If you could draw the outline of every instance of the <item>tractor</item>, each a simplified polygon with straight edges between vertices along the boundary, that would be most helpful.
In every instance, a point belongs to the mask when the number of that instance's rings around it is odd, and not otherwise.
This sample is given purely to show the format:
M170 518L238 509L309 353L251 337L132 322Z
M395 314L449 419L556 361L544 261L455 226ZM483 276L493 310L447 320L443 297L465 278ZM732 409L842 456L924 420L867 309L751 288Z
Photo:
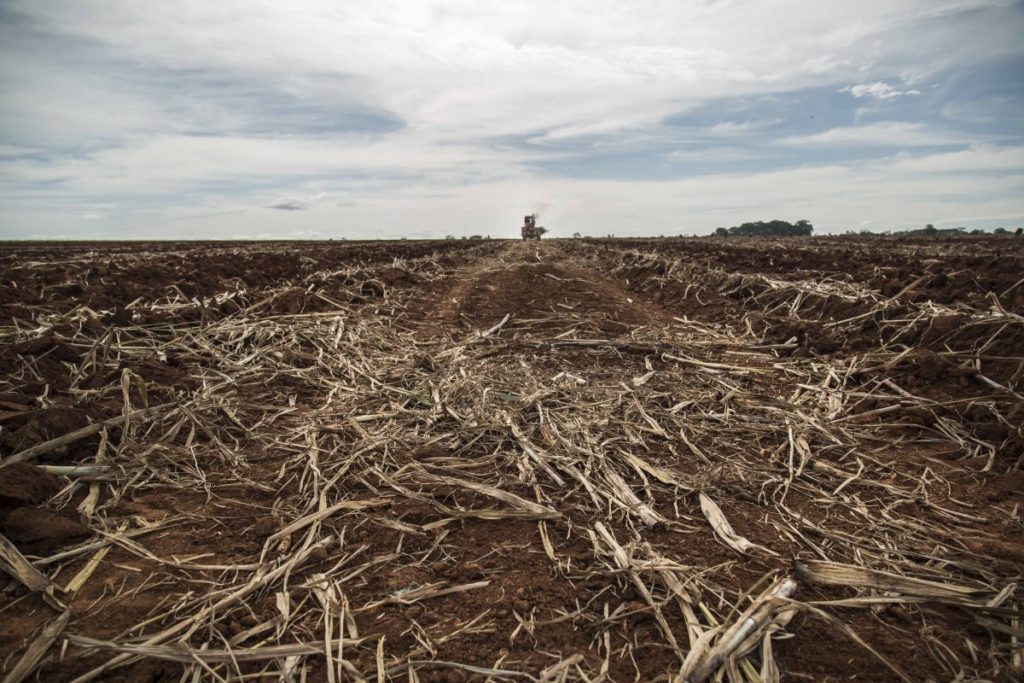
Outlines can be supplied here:
M536 225L536 214L526 215L524 219L524 224L521 229L522 240L540 240L542 235L547 231L544 227Z

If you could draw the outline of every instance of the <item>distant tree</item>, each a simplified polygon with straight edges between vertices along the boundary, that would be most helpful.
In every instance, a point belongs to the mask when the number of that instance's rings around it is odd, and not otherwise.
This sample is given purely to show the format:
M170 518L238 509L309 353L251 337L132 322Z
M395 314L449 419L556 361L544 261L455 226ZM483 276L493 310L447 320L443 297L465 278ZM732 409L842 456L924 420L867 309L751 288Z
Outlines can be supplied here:
M536 230L537 234L542 235L546 234L548 231L548 229L544 227L537 227Z
M719 237L729 237L729 230L724 227L718 227L714 232L714 236Z
M481 240L483 236L479 235L472 235L468 238L471 240Z
M1004 235L1008 234L1008 231L1003 227L998 227L992 232L996 235Z
M898 236L926 236L931 237L948 236L975 235L984 234L984 231L979 229L970 230L962 226L954 228L946 228L938 229L932 224L926 224L923 228L900 231L893 233Z
M581 238L581 234L578 232L574 232L572 236L574 239L579 239Z
M813 226L808 220L798 220L795 224L776 219L771 221L763 221L749 222L729 228L727 231L730 236L810 236L813 231Z
M445 240L455 240L456 238L452 235L446 235L445 238Z
M1015 231L1014 235L1018 236L1021 236L1024 232L1024 227L1018 227Z

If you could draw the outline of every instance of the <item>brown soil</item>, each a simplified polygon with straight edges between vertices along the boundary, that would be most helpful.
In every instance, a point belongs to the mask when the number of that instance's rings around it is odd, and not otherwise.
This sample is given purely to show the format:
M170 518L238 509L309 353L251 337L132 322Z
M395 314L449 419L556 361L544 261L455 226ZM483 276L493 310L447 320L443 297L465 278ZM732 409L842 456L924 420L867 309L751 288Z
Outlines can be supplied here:
M91 532L80 523L49 511L27 507L13 509L4 519L3 530L7 537L26 552L34 554L47 554L75 539L80 539L90 536Z
M60 486L58 478L44 472L37 467L27 463L16 463L0 468L0 522L13 508L38 505L45 502L59 490Z
M682 596L671 591L663 571L685 584L699 630L733 620L775 576L794 575L793 558L831 561L972 587L990 599L1019 578L1024 549L1023 423L1024 249L1014 240L693 240L478 242L24 245L0 250L0 266L13 275L0 285L0 458L146 405L155 410L24 463L0 468L0 520L5 536L59 586L66 586L113 534L134 534L105 549L78 593L58 594L71 609L70 621L35 673L39 680L74 680L117 656L108 646L87 647L77 636L133 646L195 618L160 644L201 652L322 642L345 622L345 680L377 679L379 645L388 680L483 681L489 668L531 676L571 659L547 680L675 680L690 644ZM793 600L828 612L831 622L802 610L771 641L782 680L894 680L891 668L834 624L841 622L892 665L920 680L1012 679L1013 624L1024 604L1015 592L985 610L933 600L834 605L828 602L886 595L872 589L800 584ZM57 612L11 579L0 591L0 667L5 673ZM321 654L208 664L224 679L329 681L330 659ZM160 659L152 652L99 673L101 680L162 681L210 674L196 663ZM698 490L715 501L737 533L759 547L741 553L726 545L704 517ZM108 465L103 475L68 478L42 474L40 463ZM597 529L614 536L632 565L623 571ZM517 499L556 511L543 521L513 505ZM249 591L272 570L293 561L286 572ZM760 648L743 665L762 667Z

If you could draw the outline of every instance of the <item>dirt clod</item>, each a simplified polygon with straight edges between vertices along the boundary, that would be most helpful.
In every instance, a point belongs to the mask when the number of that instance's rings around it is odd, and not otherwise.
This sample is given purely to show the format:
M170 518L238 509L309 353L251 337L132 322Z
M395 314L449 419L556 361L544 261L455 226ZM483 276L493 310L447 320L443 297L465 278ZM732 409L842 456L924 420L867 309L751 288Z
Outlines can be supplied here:
M27 507L13 509L6 517L3 526L5 535L18 546L34 553L48 553L78 539L90 536L91 532L79 522L46 510Z
M57 478L28 463L14 463L0 469L0 518L4 517L12 509L24 506L34 506L44 503L60 489L60 484Z
M281 527L279 519L273 516L268 515L258 519L253 528L253 533L257 536L263 538L267 537L277 532Z

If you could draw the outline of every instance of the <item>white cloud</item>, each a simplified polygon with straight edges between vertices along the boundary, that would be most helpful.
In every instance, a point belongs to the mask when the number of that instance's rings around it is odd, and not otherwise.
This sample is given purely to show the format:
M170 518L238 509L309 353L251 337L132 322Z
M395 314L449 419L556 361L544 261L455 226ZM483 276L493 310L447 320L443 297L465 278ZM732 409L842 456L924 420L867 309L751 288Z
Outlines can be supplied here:
M917 157L903 155L895 157L892 161L891 167L895 170L908 173L954 173L958 174L985 173L1024 173L1024 147L1020 146L999 147L988 145L977 145L965 150Z
M725 137L742 135L746 135L775 125L783 121L780 119L763 119L759 120L748 120L740 122L733 122L729 121L716 124L706 129L707 134L714 136L720 136Z
M544 222L556 237L578 232L594 235L706 234L718 226L765 218L810 219L819 232L842 231L868 221L877 229L918 226L926 222L973 226L989 220L1013 226L1024 222L1024 146L997 148L983 146L954 153L911 157L899 155L874 162L818 165L780 170L713 174L676 180L642 181L536 178L522 171L503 178L454 186L439 186L428 177L386 192L366 187L357 203L324 202L317 206L315 225L304 214L299 228L295 212L262 210L242 199L217 203L197 212L196 207L132 215L136 222L148 224L163 237L192 238L235 234L243 223L248 234L282 238L302 236L295 229L318 231L324 237L398 237L423 229L434 237L475 233L514 238L522 213L543 206ZM26 211L17 215L26 228L37 234L44 225L56 226L55 214L37 215ZM299 184L289 196L302 197L316 195L312 189Z
M8 178L24 182L59 183L62 190L83 193L115 192L127 187L153 192L167 192L200 187L205 183L230 181L240 183L256 180L286 182L293 176L359 174L364 176L424 173L466 175L500 175L529 159L541 159L541 155L520 153L474 145L432 143L411 131L389 136L341 136L323 139L292 138L156 135L128 145L46 160L24 159L5 164Z
M409 3L398 0L294 0L290 3L188 0L155 4L121 0L24 0L10 4L58 30L116 47L135 60L184 68L214 69L258 79L306 96L336 102L355 99L394 114L412 128L445 136L483 136L552 131L561 136L604 132L658 120L684 103L725 96L761 93L803 87L856 76L862 67L889 60L897 70L918 63L926 53L935 69L955 59L979 58L1006 49L1001 41L1018 22L982 23L969 40L932 29L915 33L911 28L935 15L1002 6L1002 0L893 0L858 3L835 2L713 3L652 0L639 6L606 0L507 3L496 0ZM149 103L118 102L118 109L138 120L150 116ZM882 53L876 43L890 33L899 35ZM74 113L63 109L46 113L60 122ZM103 117L87 108L90 125L100 125ZM965 30L972 20L969 15L960 20Z
M838 92L848 92L856 98L870 97L875 99L884 100L889 100L904 96L920 95L920 91L915 89L900 90L887 83L879 81L874 83L851 85L843 88Z
M677 162L710 163L742 162L758 158L759 154L750 148L730 146L717 146L710 149L706 148L678 150L673 150L664 155L668 160Z
M977 136L970 136L944 131L935 131L921 123L905 122L880 122L878 123L847 127L837 127L819 133L791 136L778 140L778 144L793 147L885 146L904 147L948 145L961 144L976 140Z

